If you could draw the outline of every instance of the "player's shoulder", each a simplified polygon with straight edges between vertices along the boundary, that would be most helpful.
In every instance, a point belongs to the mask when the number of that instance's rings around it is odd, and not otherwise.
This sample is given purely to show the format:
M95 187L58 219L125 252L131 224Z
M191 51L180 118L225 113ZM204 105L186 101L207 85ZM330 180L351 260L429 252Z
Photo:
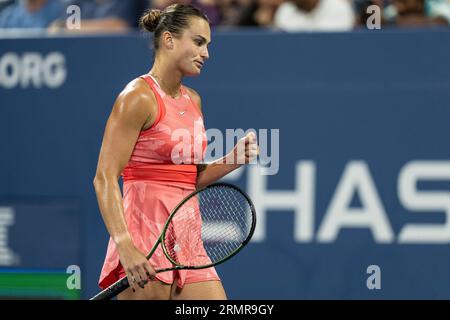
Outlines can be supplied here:
M198 92L192 88L189 87L184 85L184 87L188 93L190 97L198 107L200 111L202 110L201 99L201 98Z
M150 112L149 107L156 106L157 102L152 90L149 90L148 84L144 80L140 78L136 78L129 82L123 89L119 94L116 100L116 105L120 110L118 111L129 113L144 113L146 114Z
M149 87L145 80L141 78L136 78L129 82L124 88L118 96L123 96L130 99L134 99L141 100L149 102L154 100L156 103L156 98L153 92Z

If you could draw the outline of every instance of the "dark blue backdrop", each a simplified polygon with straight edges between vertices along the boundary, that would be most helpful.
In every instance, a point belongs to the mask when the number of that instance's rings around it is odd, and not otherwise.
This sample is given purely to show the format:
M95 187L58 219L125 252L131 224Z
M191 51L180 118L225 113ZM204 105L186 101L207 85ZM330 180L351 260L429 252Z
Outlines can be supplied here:
M277 175L262 176L255 165L229 179L246 189L254 199L261 220L255 241L238 256L218 268L230 298L265 299L450 298L450 232L446 212L450 212L449 138L450 98L449 32L366 32L326 34L285 34L253 32L214 33L210 56L201 76L185 81L201 94L207 128L279 129L280 166ZM62 222L48 214L40 220L26 217L41 214L41 210L16 211L17 218L7 234L10 238L6 245L19 256L32 256L35 262L24 259L8 267L35 267L48 260L48 240L36 235L26 240L36 245L30 246L16 239L31 233L39 225L42 234L54 234L54 244L67 242L72 256L63 255L55 264L82 264L84 297L89 297L97 291L96 285L106 249L107 234L99 213L92 183L105 123L117 95L129 81L150 69L152 62L149 40L140 35L128 36L0 39L0 184L1 206L10 206L12 199L70 199L67 207L52 207L70 220ZM379 265L381 272L381 290L369 290L366 285L369 265ZM420 223L443 230L413 230L409 242L404 228L413 223ZM76 232L58 233L62 227L69 231L74 216Z

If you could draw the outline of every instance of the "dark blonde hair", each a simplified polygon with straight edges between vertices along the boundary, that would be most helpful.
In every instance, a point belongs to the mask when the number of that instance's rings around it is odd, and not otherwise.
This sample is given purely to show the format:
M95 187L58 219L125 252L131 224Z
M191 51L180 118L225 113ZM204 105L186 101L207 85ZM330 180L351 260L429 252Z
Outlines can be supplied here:
M159 48L160 38L163 32L168 31L176 37L181 35L183 30L189 27L189 17L198 17L203 19L209 23L207 16L200 10L192 5L175 4L167 7L163 10L155 9L148 9L140 19L140 25L142 29L154 33L153 46L156 52Z

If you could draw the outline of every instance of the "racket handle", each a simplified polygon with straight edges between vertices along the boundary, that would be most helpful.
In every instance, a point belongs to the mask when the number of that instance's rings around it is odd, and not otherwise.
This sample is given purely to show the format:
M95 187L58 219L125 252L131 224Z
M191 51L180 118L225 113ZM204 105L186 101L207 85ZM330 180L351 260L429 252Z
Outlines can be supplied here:
M113 284L96 295L89 300L108 300L114 297L128 288L129 286L128 278L124 277Z

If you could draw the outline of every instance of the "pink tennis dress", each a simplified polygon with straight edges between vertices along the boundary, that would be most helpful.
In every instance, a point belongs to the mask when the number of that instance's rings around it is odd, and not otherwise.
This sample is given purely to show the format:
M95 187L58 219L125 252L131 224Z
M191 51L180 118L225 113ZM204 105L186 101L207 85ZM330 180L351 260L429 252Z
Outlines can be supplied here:
M122 173L123 183L123 202L125 219L134 244L145 255L149 252L159 236L165 223L171 212L182 199L195 190L197 171L196 164L201 163L207 144L207 140L202 115L184 87L179 88L181 95L176 99L164 93L152 77L147 75L140 77L146 81L156 97L158 105L158 116L153 125L140 133L129 161ZM177 284L180 288L189 283L220 279L214 267L196 270L182 270L157 273L156 278L164 283L171 284L177 279ZM116 281L125 276L114 241L110 238L104 263L99 280L99 286L104 289ZM160 245L149 260L154 269L169 268L173 266L164 255ZM198 253L198 257L207 255L204 251Z

